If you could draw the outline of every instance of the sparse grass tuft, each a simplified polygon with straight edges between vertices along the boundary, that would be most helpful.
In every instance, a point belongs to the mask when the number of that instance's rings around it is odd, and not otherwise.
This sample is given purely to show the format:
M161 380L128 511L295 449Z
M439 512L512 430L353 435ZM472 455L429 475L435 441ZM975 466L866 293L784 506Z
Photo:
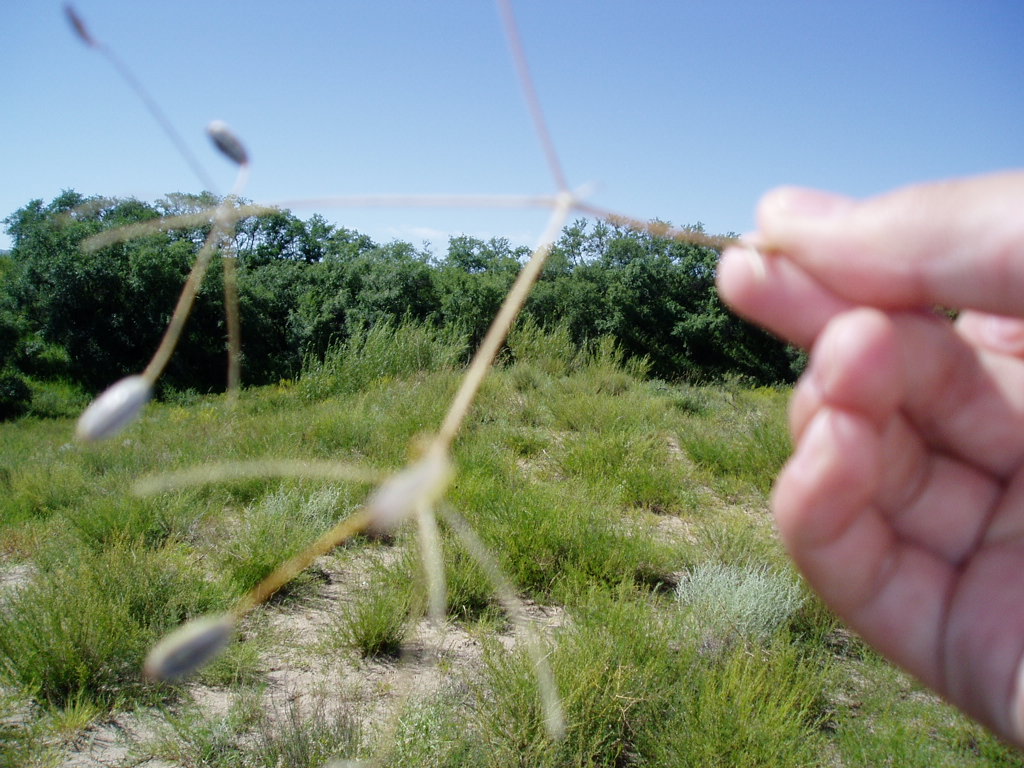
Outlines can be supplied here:
M182 768L284 768L323 768L330 760L354 757L360 745L360 730L355 720L345 708L318 696L302 701L291 701L284 707L275 704L265 705L258 690L238 698L226 714L213 717L196 707L188 707L182 712L168 714L159 734L142 748L142 758L172 761Z
M356 719L345 708L338 705L328 706L323 698L316 698L311 705L302 706L294 701L282 710L276 707L264 712L256 721L255 736L245 764L265 768L320 768L333 760L343 761L356 755L361 743L360 729Z
M224 716L214 717L194 707L189 707L179 712L168 713L164 722L155 737L142 746L143 757L171 761L182 768L231 768L244 764L245 751L244 742L260 717L261 704L256 695L249 694L238 698Z
M402 579L406 568L390 569L377 565L372 568L363 589L358 592L352 601L341 606L336 617L332 634L342 645L354 649L364 658L381 657L396 658L399 654L410 627L410 609L413 603L413 587L410 579Z
M469 768L486 765L483 747L467 732L465 719L453 715L465 705L463 698L448 690L426 700L413 700L399 714L397 727L393 737L383 748L382 765L397 767L416 766L420 768Z

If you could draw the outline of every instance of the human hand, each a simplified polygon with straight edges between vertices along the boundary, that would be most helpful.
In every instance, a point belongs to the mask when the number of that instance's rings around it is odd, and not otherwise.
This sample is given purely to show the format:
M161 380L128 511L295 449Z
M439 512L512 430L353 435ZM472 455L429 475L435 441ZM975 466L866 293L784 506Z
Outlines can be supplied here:
M719 271L719 292L738 312L812 351L808 368L793 394L790 423L797 449L776 483L772 501L780 532L798 566L827 603L871 644L951 701L1008 739L1024 745L1024 319L1024 172L913 187L863 202L788 188L768 194L759 207L759 231L754 237L768 258L737 247L724 254ZM955 324L932 311L936 305L964 310Z

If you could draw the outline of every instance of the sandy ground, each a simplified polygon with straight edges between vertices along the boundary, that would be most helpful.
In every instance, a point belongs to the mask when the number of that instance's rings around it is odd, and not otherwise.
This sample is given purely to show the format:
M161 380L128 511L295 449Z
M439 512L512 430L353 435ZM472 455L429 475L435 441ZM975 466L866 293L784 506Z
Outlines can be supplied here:
M320 575L313 594L294 601L283 601L263 609L261 632L269 632L276 641L260 658L264 682L262 707L273 718L297 706L300 712L330 706L343 707L357 715L362 732L371 738L394 724L394 714L407 702L430 697L444 686L458 686L463 678L481 667L483 642L463 627L447 622L441 628L421 619L412 630L400 660L365 660L353 652L328 651L337 609L367 585L375 563L401 556L396 548L373 548L358 556L342 559L330 556L320 559L313 568ZM153 740L165 726L162 714L158 710L118 713L96 722L59 747L62 768L171 768L177 764L146 757L143 745ZM194 684L188 687L185 706L197 707L211 719L225 716L247 691ZM527 603L526 610L529 620L541 631L556 629L565 621L562 609ZM30 578L30 568L20 566L0 570L0 590L24 583ZM510 625L497 636L506 648L514 648L522 635ZM30 718L31 708L27 705L20 717Z

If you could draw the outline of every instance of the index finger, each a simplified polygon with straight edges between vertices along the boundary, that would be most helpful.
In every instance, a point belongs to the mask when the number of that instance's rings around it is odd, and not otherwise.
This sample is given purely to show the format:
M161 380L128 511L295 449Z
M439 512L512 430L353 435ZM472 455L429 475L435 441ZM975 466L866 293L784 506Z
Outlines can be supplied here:
M913 186L862 201L787 186L768 193L757 208L760 233L771 249L785 255L835 294L854 303L889 309L907 309L940 305L1020 316L1024 315L1024 170Z

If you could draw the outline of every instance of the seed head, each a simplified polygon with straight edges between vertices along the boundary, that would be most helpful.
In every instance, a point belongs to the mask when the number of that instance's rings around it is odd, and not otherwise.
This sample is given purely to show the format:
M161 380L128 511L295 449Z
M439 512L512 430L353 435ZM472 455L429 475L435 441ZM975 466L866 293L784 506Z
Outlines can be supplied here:
M158 681L176 681L196 671L217 656L231 639L234 627L234 618L229 614L218 615L202 617L188 622L162 639L150 652L145 662L144 673L147 679Z
M443 449L433 448L420 460L394 475L382 484L368 501L367 506L373 516L373 527L380 531L387 531L401 523L410 516L419 504L431 504L441 497L452 475L451 461Z
M64 8L64 12L77 36L87 45L91 47L97 47L96 41L89 32L83 20L70 3L65 3Z
M207 132L218 149L225 155L239 165L246 165L248 161L248 154L242 142L226 123L220 120L216 120L207 125Z
M96 441L114 436L136 419L142 408L152 396L152 386L144 376L134 375L122 379L111 386L92 402L79 418L76 429L76 436L82 441Z

